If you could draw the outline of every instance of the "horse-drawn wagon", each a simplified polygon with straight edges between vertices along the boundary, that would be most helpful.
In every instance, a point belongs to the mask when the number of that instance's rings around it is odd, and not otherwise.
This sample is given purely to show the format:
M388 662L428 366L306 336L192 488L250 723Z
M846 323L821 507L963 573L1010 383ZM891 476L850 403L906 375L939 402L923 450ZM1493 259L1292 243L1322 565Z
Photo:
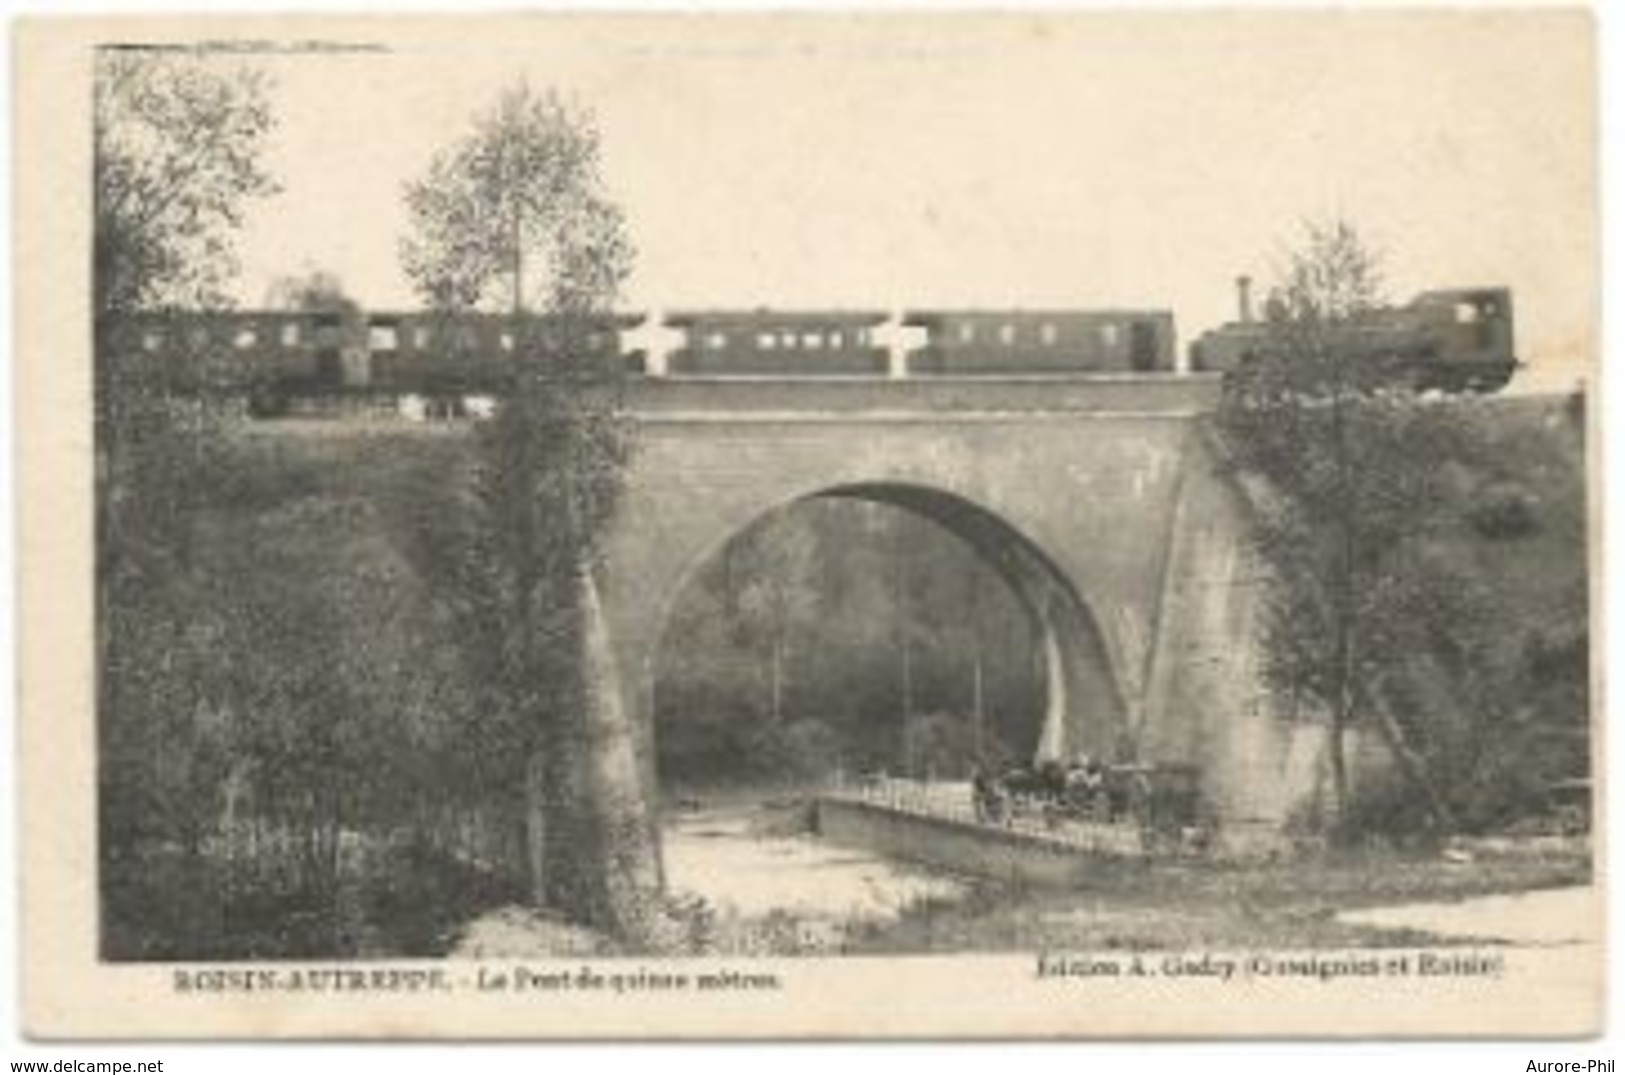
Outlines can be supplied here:
M1184 833L1197 827L1199 796L1198 772L1195 766L1169 763L1139 763L1107 764L1085 760L1067 767L1053 762L1010 770L996 778L978 775L972 783L977 818L988 823L1007 824L1022 818L1040 817L1049 828L1078 823L1136 826L1147 840L1182 840Z

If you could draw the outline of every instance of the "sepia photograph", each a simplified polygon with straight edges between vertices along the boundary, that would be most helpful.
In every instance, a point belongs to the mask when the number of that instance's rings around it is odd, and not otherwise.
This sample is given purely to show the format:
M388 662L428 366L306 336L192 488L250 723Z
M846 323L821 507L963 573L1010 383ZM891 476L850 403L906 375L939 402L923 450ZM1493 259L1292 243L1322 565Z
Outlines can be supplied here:
M21 755L25 1023L42 1037L984 1037L1585 1035L1600 1029L1604 978L1596 580L1597 152L1593 26L1585 11L1208 11L30 20L17 28Z

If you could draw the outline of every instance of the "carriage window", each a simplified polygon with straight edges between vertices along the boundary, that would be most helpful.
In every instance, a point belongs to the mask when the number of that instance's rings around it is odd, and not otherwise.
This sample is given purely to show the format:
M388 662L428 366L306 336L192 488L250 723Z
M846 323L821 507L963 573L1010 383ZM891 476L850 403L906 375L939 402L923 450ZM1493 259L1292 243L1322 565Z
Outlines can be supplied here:
M1479 318L1480 310L1475 304L1468 302L1455 303L1455 321L1460 324L1468 324L1476 322Z
M1014 344L1016 336L1016 329L1014 324L1006 323L1000 326L999 337L1001 343L1007 346Z
M240 350L245 350L255 346L258 339L256 331L251 327L244 327L235 334L233 341L235 347Z
M801 340L801 344L804 348L813 349L822 349L824 342L824 338L821 333L812 332L802 334Z
M1040 335L1043 345L1048 346L1052 346L1056 344L1058 335L1056 326L1052 323L1044 323L1040 329Z
M757 340L759 348L766 350L774 349L778 343L778 338L776 334L769 332L759 333Z
M713 350L721 350L726 348L728 342L726 333L721 332L713 332L705 334L702 338L703 345L706 349Z
M430 335L428 329L423 327L418 327L413 330L412 334L413 346L417 349L422 350L428 348Z
M831 349L839 349L845 346L843 334L841 330L831 330L828 335L828 344Z
M1109 323L1100 326L1099 332L1101 341L1106 347L1114 347L1120 342L1120 327L1114 323Z
M369 327L368 345L370 350L381 351L392 351L397 348L398 336L396 327L391 324L374 324Z
M281 333L281 344L285 347L296 347L300 342L300 326L296 323L287 323L282 326Z
M962 323L959 327L959 340L963 343L970 343L974 341L975 337L975 328L973 324L967 323Z
M153 352L158 350L162 344L163 340L163 336L160 332L154 331L149 331L144 334L142 340L143 349L149 352Z

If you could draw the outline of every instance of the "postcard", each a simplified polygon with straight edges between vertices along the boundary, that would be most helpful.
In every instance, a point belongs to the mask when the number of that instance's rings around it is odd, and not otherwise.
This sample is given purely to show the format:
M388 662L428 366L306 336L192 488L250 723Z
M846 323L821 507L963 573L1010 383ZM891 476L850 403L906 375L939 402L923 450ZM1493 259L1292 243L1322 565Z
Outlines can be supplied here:
M37 1038L596 1038L1581 1037L1599 1032L1605 952L1596 805L1601 780L1595 466L1598 272L1595 45L1588 11L1442 10L37 18L18 24L17 256L24 1027Z

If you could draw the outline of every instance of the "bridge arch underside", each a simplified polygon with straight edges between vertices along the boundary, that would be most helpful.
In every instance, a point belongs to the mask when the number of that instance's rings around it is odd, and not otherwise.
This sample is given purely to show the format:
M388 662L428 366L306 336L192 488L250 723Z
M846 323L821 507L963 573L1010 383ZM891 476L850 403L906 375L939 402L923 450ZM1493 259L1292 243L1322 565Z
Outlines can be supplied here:
M995 512L964 497L929 485L889 481L838 484L804 491L763 506L744 522L726 525L696 554L690 555L657 592L645 594L654 623L637 668L623 670L640 702L645 728L651 731L657 656L662 645L681 645L680 641L666 638L668 621L683 591L702 568L728 544L767 516L799 503L821 499L859 500L890 506L929 520L959 538L1004 581L1030 617L1043 662L1045 707L1035 757L1069 759L1081 754L1108 759L1125 758L1133 751L1125 702L1098 627L1077 587L1035 542Z

